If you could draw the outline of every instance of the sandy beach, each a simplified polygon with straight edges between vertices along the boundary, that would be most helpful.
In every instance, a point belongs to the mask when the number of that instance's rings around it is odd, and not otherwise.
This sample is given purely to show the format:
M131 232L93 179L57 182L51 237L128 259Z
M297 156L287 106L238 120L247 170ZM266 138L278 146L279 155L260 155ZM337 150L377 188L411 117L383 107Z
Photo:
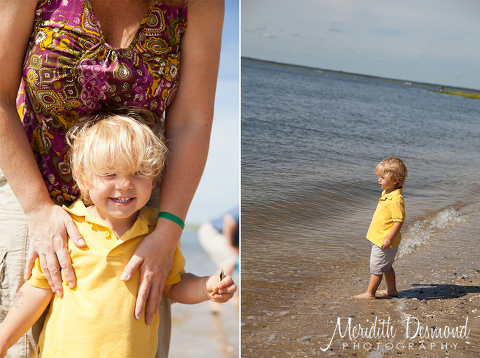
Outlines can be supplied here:
M480 203L458 208L458 220L435 233L424 243L396 261L395 266L399 297L394 299L356 300L351 296L365 291L369 277L368 257L362 258L365 263L364 268L352 269L351 277L339 279L319 288L311 287L296 288L297 292L295 299L289 302L291 295L287 294L282 298L285 302L281 312L276 310L265 311L261 318L253 320L247 313L242 318L242 357L254 357L268 353L268 357L307 357L311 356L380 358L385 357L474 357L480 355L480 267L479 224ZM383 282L379 289L387 288Z
M390 301L398 301L399 311L403 319L407 317L414 317L418 319L423 327L435 328L445 333L446 327L453 328L467 325L466 334L458 338L437 338L427 337L422 340L420 336L413 340L419 346L422 341L427 349L419 349L415 356L426 357L439 356L444 357L448 356L469 357L480 356L480 263L478 259L480 252L479 241L479 233L480 225L478 218L480 211L480 205L476 204L458 208L460 220L432 239L431 241L421 246L412 254L400 259L396 265L397 271L397 283L400 289L399 299ZM417 329L418 324L413 324L412 328ZM442 342L447 344L442 347Z
M360 349L345 337L340 348L330 350L328 355L347 357L387 357L391 356L414 357L472 357L480 355L480 264L478 260L480 250L478 233L480 228L478 220L480 205L476 204L458 208L459 220L424 244L414 250L414 252L399 259L395 265L399 295L398 299L381 299L370 302L358 302L359 306L368 307L371 316L384 317L388 313L391 319L391 326L398 330L395 337L376 339L359 339ZM374 348L367 349L369 343L374 341ZM345 342L349 347L343 349Z
M232 300L222 306L221 312L214 315L210 309L210 301L195 305L172 304L172 334L169 358L233 358L239 356L239 309L235 301L238 297L238 293ZM181 238L182 252L186 260L186 271L201 276L213 275L216 268L198 242L196 230L185 230ZM238 286L239 275L236 271L232 276Z

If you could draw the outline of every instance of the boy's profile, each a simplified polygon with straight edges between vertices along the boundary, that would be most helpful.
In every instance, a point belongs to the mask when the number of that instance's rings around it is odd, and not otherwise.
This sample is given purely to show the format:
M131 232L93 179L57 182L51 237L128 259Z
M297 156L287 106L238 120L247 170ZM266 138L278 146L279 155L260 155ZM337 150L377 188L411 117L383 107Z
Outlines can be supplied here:
M402 195L403 191L403 185L407 176L407 169L402 160L396 157L391 157L380 162L375 169L375 173L378 178L378 181L383 191L370 225L366 237L371 243L370 269L371 273L370 281L366 292L353 297L358 298L375 299L375 295L384 275L387 286L387 290L378 292L379 295L384 296L397 297L398 293L396 287L395 272L392 266L401 239L401 235L400 231L405 219L405 203Z
M60 297L52 292L43 272L38 257L30 279L20 289L10 311L0 327L0 357L4 357L7 351L40 316L50 303L50 307L40 338L37 351L38 357L155 357L159 316L155 314L151 325L145 324L145 311L140 318L133 315L140 277L138 270L130 281L122 281L120 277L125 267L141 240L155 229L158 211L145 207L165 162L167 150L165 146L154 132L150 112L139 109L121 108L85 118L77 123L67 134L67 140L71 148L70 159L73 175L82 193L82 199L65 209L71 216L87 244L80 249L69 240L68 247L77 280L77 286L70 290L64 277L64 296ZM220 282L218 276L198 277L184 272L185 262L178 243L174 256L173 267L167 278L164 294L174 301L181 303L198 303L209 299L215 302L227 302L237 289L229 275ZM168 213L166 217L181 220Z

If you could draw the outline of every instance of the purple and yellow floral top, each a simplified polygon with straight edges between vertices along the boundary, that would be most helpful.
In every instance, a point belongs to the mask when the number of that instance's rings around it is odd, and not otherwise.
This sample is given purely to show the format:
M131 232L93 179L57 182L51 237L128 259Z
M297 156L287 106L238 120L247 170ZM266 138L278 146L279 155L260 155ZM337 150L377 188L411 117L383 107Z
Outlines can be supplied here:
M39 0L36 11L34 27L24 60L22 81L17 99L17 107L36 159L51 197L57 202L74 201L79 197L79 192L73 180L67 158L69 153L65 140L65 134L78 118L113 105L138 106L146 108L157 115L160 126L164 128L163 112L173 99L178 85L180 65L180 39L186 27L187 11L185 7L173 7L152 2L131 44L123 49L111 46L106 43L99 23L88 0Z

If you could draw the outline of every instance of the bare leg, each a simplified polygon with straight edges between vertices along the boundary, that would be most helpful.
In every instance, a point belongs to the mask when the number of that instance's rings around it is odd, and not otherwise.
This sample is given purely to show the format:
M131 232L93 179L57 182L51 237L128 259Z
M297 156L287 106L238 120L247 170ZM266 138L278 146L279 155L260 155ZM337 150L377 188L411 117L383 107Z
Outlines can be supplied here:
M396 288L396 283L395 272L393 268L393 267L384 275L387 286L386 294L389 296L393 297L397 297L398 296L398 292Z
M354 296L354 298L365 299L375 299L375 293L377 290L382 280L382 275L379 275L371 274L370 281L366 292L362 294Z

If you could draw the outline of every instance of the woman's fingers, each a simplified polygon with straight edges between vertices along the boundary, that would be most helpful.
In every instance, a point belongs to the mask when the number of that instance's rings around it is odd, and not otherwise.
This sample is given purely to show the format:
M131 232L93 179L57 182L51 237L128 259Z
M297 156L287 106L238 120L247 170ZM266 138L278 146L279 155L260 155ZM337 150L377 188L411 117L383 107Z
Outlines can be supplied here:
M126 266L121 276L121 280L123 281L127 281L131 279L131 278L134 274L140 267L144 260L144 259L139 256L136 254L134 254Z
M160 287L163 287L165 282L165 278L162 279L160 274L155 275L153 271L147 267L147 264L144 259L136 254L134 254L125 268L120 279L127 281L133 276L136 270L140 269L140 276L139 287L134 312L136 319L140 319L145 306L146 308L146 314L145 319L147 324L151 324L153 319L153 314L157 312L159 302L161 298L161 292Z
M65 249L61 248L60 250L57 250L57 254L58 260L63 271L66 279L70 288L74 288L76 285L76 279L75 274L73 268L71 264L71 259L66 248ZM72 220L67 221L65 226L67 231L68 236L77 247L84 247L86 244L82 236Z
M146 323L151 326L153 319L153 315L158 312L158 309L162 295L163 290L163 286L161 286L161 282L159 280L155 280L151 285L149 295L146 304Z
M67 282L70 288L74 288L76 284L76 279L71 262L71 259L69 254L66 248L64 248L57 251L56 252L57 259L60 266L65 276ZM60 279L59 283L62 288L62 280L60 275Z
M134 312L136 318L140 319L145 308L145 319L147 324L151 324L154 314L158 311L158 307L162 294L166 279L172 267L173 261L173 252L168 252L164 245L161 245L159 238L152 233L144 238L138 246L134 254L126 266L122 274L121 279L125 281L130 280L137 270L140 269L140 282Z
M61 270L63 270L70 287L74 287L76 283L75 277L67 247L67 239L68 235L72 235L78 243L81 237L69 214L59 206L53 205L28 215L29 223L30 247L26 263L25 279L29 279L36 257L38 257L45 276L53 292L57 293L57 295L62 296L63 292Z
M59 268L59 263L55 252L51 253L48 253L45 255L47 271L48 271L50 277L49 283L52 289L59 297L63 296L62 277Z
M135 306L135 317L138 321L140 319L147 300L149 296L151 283L150 282L150 277L145 277L141 271L140 278L140 282L139 289L137 294L137 298Z
M67 222L66 224L66 228L68 235L74 244L78 247L83 247L86 245L84 240L82 236L76 226L73 222Z
M147 268L146 262L143 262L140 268L140 282L135 307L135 317L139 320L145 307L145 321L148 325L152 324L153 316L157 312L166 278L166 275L161 275L158 270L154 271Z

